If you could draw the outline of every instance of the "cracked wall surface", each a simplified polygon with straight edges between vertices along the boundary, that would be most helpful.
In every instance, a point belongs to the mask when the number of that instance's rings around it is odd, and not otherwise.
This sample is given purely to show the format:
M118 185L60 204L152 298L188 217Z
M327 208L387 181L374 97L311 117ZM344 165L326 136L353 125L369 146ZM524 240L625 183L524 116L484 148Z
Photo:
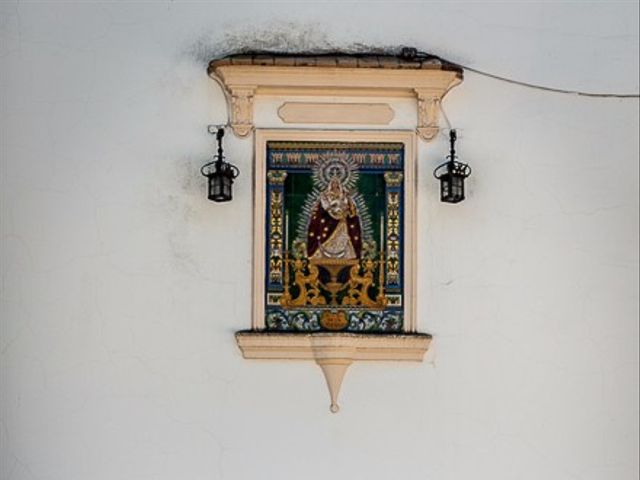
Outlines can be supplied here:
M225 150L241 170L231 205L208 203L199 167L212 155L214 142L205 125L226 122L225 96L205 72L209 59L239 50L388 51L404 44L498 74L557 87L623 92L638 91L638 6L634 3L553 4L236 2L41 3L5 1L0 4L0 418L0 480L227 479L339 479L635 480L638 474L638 100L598 100L543 93L469 74L444 102L447 115L460 131L459 155L474 168L467 201L455 207L441 204L431 172L447 152L446 136L418 146L419 325L435 337L426 365L353 365L341 395L343 407L338 417L327 412L323 379L307 364L252 363L241 359L232 332L250 326L251 232L251 141L225 135ZM256 125L278 128L277 98L256 103ZM398 99L393 128L412 128L416 105Z

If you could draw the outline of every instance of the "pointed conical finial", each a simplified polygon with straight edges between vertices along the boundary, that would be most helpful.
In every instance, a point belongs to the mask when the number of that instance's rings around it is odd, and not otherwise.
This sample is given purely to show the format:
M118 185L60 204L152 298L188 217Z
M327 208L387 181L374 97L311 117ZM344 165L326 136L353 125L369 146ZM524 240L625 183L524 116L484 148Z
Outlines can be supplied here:
M331 413L337 413L340 409L337 400L346 369L347 369L353 361L349 359L318 359L316 361L322 370L329 390L331 402L330 409Z

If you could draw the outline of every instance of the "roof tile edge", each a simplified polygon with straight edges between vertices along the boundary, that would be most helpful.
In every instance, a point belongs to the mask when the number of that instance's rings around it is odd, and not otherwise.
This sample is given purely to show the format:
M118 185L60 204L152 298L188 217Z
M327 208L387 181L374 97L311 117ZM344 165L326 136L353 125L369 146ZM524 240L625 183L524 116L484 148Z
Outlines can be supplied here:
M208 67L208 72L211 73L218 67L232 65L296 67L301 66L311 66L323 68L369 68L431 70L455 71L461 79L463 75L462 67L435 56L427 58L421 58L410 60L405 59L398 55L360 54L353 54L338 52L318 54L296 53L252 52L235 54L211 60Z

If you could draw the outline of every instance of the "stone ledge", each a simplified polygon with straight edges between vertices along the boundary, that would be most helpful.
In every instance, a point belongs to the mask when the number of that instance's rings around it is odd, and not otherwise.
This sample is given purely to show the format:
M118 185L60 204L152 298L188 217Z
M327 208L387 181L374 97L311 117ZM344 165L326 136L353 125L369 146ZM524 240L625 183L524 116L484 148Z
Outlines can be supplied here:
M352 361L421 361L430 344L432 338L430 334L412 333L373 334L349 332L328 332L300 333L253 331L241 331L236 333L236 341L246 359L280 359L297 360L348 359Z

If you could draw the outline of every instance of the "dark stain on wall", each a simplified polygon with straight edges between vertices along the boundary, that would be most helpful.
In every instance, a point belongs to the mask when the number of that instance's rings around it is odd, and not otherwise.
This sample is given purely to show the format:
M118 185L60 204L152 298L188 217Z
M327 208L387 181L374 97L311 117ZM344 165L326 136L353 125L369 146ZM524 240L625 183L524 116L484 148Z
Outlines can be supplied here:
M228 55L249 52L264 51L288 53L320 54L334 52L348 53L396 54L398 50L398 46L371 45L362 43L353 43L345 44L332 41L317 25L291 22L274 22L261 27L250 26L239 29L225 31L217 35L211 34L203 34L186 47L186 53L197 62L206 65L213 59L220 58Z

